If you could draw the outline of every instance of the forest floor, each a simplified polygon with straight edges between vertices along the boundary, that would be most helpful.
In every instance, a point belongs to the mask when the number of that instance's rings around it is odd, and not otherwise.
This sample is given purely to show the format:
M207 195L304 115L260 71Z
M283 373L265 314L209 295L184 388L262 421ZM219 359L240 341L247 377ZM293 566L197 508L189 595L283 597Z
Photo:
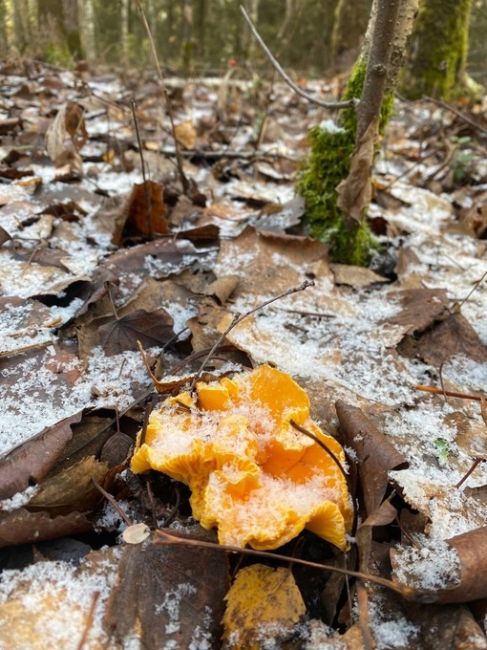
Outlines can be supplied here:
M307 130L334 116L299 98L284 84L226 79L167 80L188 187L183 194L161 87L150 75L62 71L36 62L4 62L1 66L0 173L0 648L299 648L486 648L487 578L487 408L481 398L487 391L487 216L486 105L454 112L431 101L398 101L377 162L369 220L380 244L369 269L330 263L326 246L306 237L301 221L304 207L293 186L307 152ZM204 367L203 379L216 380L266 363L291 375L309 394L313 419L345 445L350 485L360 516L345 554L307 530L277 551L295 559L288 562L221 551L214 531L203 530L191 516L188 488L156 471L134 476L129 465L137 433L144 425L149 408L190 383L231 318L261 307L231 330ZM244 594L228 589L239 571L256 563L270 567ZM394 579L397 590L334 573L333 566ZM302 83L307 91L326 99L338 93L338 81ZM333 565L325 571L300 564L299 559ZM312 285L261 306L307 281ZM173 533L211 544L180 543ZM146 365L159 379L157 396Z

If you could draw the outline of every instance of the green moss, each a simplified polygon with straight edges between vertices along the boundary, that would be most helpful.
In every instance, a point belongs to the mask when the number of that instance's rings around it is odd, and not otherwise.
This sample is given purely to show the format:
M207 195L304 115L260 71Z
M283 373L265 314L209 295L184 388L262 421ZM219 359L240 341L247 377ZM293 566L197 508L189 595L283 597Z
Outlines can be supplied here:
M332 261L362 265L366 265L376 244L365 218L352 229L346 222L343 213L337 205L337 185L348 176L351 157L355 149L356 127L356 111L351 108L341 111L339 124L340 130L331 132L319 127L313 128L309 134L311 148L310 153L298 178L297 189L305 200L306 208L305 218L312 236L329 244ZM365 61L359 59L352 72L343 96L344 100L361 96L366 70ZM385 97L381 111L380 130L382 134L393 109L393 96L391 92Z
M411 40L411 56L410 61L403 74L401 91L409 98L416 99L428 95L446 99L464 96L475 98L480 90L478 84L472 84L465 70L468 51L468 29L472 0L429 0L420 4L420 9Z

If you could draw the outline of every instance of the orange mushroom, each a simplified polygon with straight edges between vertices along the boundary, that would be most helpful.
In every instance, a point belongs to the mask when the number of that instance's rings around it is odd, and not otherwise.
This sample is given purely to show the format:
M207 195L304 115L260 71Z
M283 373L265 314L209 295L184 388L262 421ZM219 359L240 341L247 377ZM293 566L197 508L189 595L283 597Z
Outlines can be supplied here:
M291 419L311 432L331 450L344 467L345 461L343 449L334 438L324 433L309 416L310 403L306 392L287 374L267 365L211 383L198 382L194 397L186 392L165 401L160 408L151 413L144 442L136 451L132 459L131 468L136 474L151 469L162 472L190 486L192 512L204 528L218 527L219 543L243 547L247 544L256 549L274 549L286 543L306 528L344 550L347 546L346 533L350 529L352 517L351 501L345 479L335 461L313 440L299 432L290 424ZM190 408L187 412L180 407L181 402Z

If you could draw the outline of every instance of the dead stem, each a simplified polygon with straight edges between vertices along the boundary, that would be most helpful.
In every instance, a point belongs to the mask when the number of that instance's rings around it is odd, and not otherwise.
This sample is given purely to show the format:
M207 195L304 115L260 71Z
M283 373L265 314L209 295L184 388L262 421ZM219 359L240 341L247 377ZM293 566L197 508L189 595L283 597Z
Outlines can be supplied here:
M360 101L356 98L344 101L332 102L327 102L316 98L303 91L300 87L296 85L285 71L271 52L260 35L250 17L244 7L240 4L240 10L254 37L263 50L274 68L292 90L297 94L310 102L327 109L335 109L356 107Z
M82 650L87 642L89 633L93 625L94 617L96 608L100 595L100 591L95 591L93 594L92 601L87 616L82 636L77 647L77 650Z
M285 297L304 290L316 284L311 280L306 280L300 285L290 289L262 303L244 314L239 316L235 315L230 324L216 341L203 361L191 383L190 390L193 391L204 369L216 350L224 339L230 332L235 327L245 319L256 312L274 302Z
M344 575L353 577L385 587L409 599L414 595L414 590L408 587L396 583L388 579L377 576L330 565L323 564L267 551L262 551L234 546L220 544L182 536L175 534L174 531L166 529L158 529L154 532L161 540L154 543L167 544L179 544L193 546L203 548L209 548L231 553L239 553L250 556L262 558L269 560L278 560L287 563L292 563L316 569L338 573Z
M96 488L106 499L112 506L120 516L127 525L131 527L132 523L126 514L112 495L105 490L93 477L92 482Z
M134 0L137 6L141 15L142 21L149 40L152 55L157 71L166 103L167 112L170 120L172 136L174 141L177 168L184 194L188 195L190 191L190 183L184 172L180 144L177 138L171 100L169 96L160 64L153 36L140 0Z
M147 181L145 163L137 118L136 111L136 105L135 100L131 100L131 106L132 114L134 123L139 152L144 188L144 193L147 215L146 225L148 230L149 237L151 240L153 236L152 219L152 214L151 195Z
M474 471L483 459L479 457L475 458L470 468L469 469L461 479L455 486L456 489L458 489L464 484Z
M433 394L442 395L450 397L455 397L465 399L469 399L479 401L486 398L484 396L452 391L447 391L437 387L424 385L416 385L415 389L420 391L427 392Z

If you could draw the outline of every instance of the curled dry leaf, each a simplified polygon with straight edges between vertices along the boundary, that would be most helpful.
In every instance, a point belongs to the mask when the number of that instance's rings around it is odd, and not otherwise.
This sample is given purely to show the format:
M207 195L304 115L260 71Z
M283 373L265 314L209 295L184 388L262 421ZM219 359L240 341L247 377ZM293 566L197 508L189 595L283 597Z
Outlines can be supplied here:
M376 144L378 137L378 119L371 121L357 146L350 163L350 169L347 178L340 183L337 188L338 199L337 204L348 219L352 219L359 223L362 218L364 210L370 203L372 196L372 191L371 172L373 164Z
M37 483L48 474L72 437L71 425L81 420L81 411L45 429L36 436L11 452L0 461L0 499L10 498L18 492L22 492L30 485Z
M358 469L364 500L365 509L368 516L372 515L379 507L385 495L389 479L388 472L393 469L398 469L407 465L407 460L389 441L370 419L368 419L362 410L340 400L336 404L336 410L340 425L340 430L345 440L346 444L354 449L359 461Z
M223 620L224 629L223 638L223 648L227 650L258 650L268 644L277 645L288 636L292 629L300 620L307 610L290 568L274 568L255 563L239 571L233 584L225 598L227 604Z
M50 126L46 134L46 148L49 156L56 166L60 167L68 162L72 163L73 167L81 169L81 158L78 153L88 139L84 117L84 108L79 104L69 100L58 112L54 120Z
M93 456L89 456L44 480L41 484L39 490L29 502L29 509L37 509L64 514L71 511L85 512L93 509L101 497L93 484L93 479L99 483L102 483L108 471L107 465L98 461Z
M137 234L148 235L153 233L158 234L165 234L169 231L165 213L165 209L163 189L161 185L153 181L146 181L145 183L135 184L129 197L128 204L125 208L123 213L126 217L123 230L128 234Z
M92 529L92 522L82 513L77 512L51 517L49 513L43 511L37 512L32 512L25 509L20 509L0 516L0 547L37 542L85 533Z

